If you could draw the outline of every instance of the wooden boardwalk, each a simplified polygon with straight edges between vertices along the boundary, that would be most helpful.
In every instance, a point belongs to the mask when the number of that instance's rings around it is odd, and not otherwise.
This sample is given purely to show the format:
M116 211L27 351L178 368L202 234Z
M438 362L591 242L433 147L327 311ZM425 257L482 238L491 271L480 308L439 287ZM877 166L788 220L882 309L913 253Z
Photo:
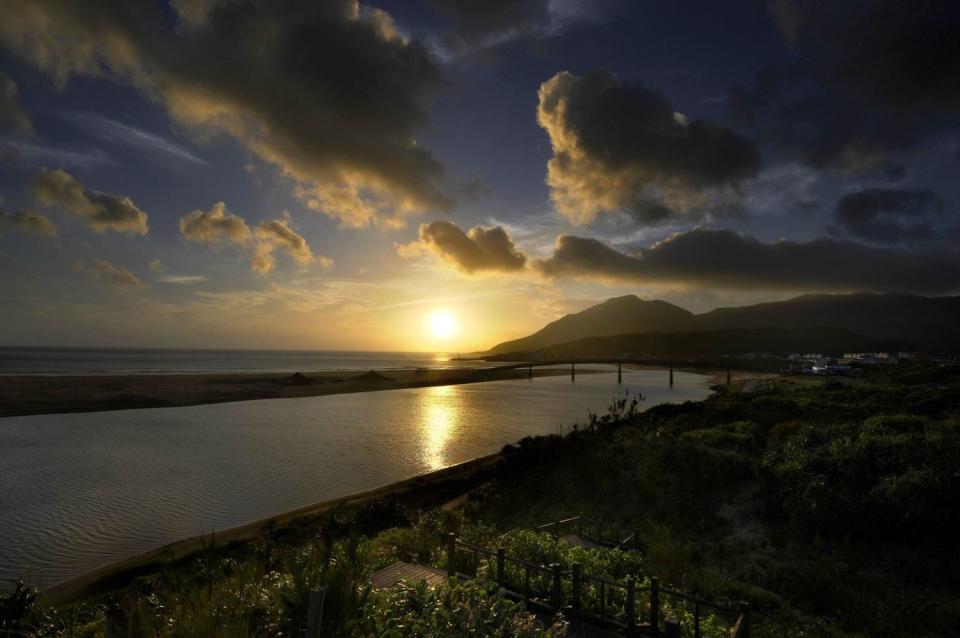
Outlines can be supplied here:
M429 587L445 584L447 580L447 573L443 570L421 565L398 561L374 573L369 577L369 581L375 589L381 589L392 588L402 581L412 585L422 581L426 582Z
M559 540L569 546L573 547L577 546L589 549L599 548L603 546L588 538L584 538L576 534L567 534L559 537Z

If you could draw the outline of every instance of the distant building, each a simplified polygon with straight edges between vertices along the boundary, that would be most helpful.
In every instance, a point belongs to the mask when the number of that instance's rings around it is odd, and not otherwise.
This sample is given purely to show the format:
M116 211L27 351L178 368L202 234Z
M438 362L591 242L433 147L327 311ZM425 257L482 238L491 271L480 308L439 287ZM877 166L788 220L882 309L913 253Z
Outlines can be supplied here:
M809 373L805 370L804 374L811 374L820 376L835 375L851 375L854 369L847 365L837 364L816 365L812 366Z

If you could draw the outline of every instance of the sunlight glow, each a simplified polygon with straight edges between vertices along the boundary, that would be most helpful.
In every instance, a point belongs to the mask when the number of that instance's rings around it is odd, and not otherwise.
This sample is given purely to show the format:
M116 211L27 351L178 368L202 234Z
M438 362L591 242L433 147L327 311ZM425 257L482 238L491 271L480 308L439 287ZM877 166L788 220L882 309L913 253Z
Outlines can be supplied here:
M457 326L456 319L452 312L445 310L436 310L427 315L427 328L429 333L433 338L440 339L446 339L452 336L456 332Z
M457 426L458 418L455 398L456 386L436 386L427 389L423 396L422 419L420 426L423 452L423 458L430 470L440 469L450 464L447 458L447 449L450 438Z

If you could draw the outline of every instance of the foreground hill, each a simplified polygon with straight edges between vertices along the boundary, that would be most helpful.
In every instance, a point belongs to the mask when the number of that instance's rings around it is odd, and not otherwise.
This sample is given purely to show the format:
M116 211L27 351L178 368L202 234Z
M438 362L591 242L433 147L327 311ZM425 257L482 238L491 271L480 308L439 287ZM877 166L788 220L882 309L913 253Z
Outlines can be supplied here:
M866 338L860 348L850 345L849 349L865 349L869 341L894 341L902 346L930 350L960 351L960 297L924 297L915 295L858 293L845 295L806 295L784 301L732 308L721 308L697 315L664 301L643 301L633 295L614 298L578 313L565 316L527 337L499 344L490 350L496 356L514 352L529 352L593 337L655 333L709 333L732 330L824 328L856 334ZM661 334L653 340L658 344L678 343L691 336L668 339ZM807 348L774 348L755 344L746 351L768 350L781 351ZM833 337L822 345L808 344L811 350L832 350L828 345L838 341Z
M664 301L644 301L633 295L612 298L576 314L570 314L548 324L537 332L527 337L498 344L490 350L495 354L538 350L549 346L585 338L632 333L686 331L695 329L694 315L689 311Z

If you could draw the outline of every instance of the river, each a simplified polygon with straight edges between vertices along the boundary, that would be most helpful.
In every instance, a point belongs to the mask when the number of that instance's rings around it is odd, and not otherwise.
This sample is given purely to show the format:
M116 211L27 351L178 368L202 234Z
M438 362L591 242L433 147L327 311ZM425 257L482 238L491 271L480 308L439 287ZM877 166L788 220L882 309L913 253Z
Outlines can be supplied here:
M291 399L276 399L169 408L2 418L0 429L0 580L28 574L33 584L45 587L89 570L201 532L224 529L306 505L379 486L498 451L504 445L528 435L557 433L586 420L589 411L603 413L614 397L628 391L645 395L644 408L660 403L702 399L709 394L709 377L677 371L674 387L668 387L666 370L624 370L623 385L617 385L615 373L577 375L576 382L562 376Z

